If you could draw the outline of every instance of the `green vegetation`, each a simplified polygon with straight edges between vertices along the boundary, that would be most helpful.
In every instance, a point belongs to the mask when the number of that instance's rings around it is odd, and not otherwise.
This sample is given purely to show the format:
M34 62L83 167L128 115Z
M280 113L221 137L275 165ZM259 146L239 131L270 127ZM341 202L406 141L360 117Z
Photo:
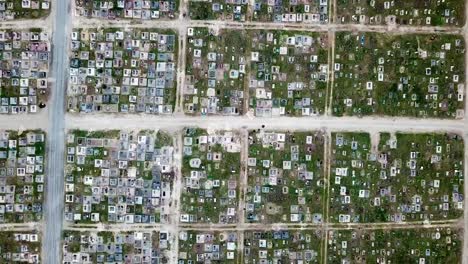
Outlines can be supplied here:
M89 1L83 0L77 0L76 4L79 16L104 18L115 19L115 18L134 19L156 19L167 18L171 19L177 17L179 8L180 0L163 0L156 2L149 2L148 4L144 3L143 5L139 4L138 7L131 5L125 5L125 1L113 0L93 0Z
M0 234L0 264L13 263L39 263L40 261L41 244L39 236L36 231L27 232L9 231L2 231ZM24 256L24 260L20 261L15 257L21 254Z
M184 103L186 113L218 114L221 113L229 115L238 115L243 113L245 81L245 77L247 64L246 59L248 55L246 49L249 45L250 41L245 31L231 30L222 30L216 34L208 30L208 28L190 28L188 36L186 77L188 81L184 95Z
M328 38L326 33L297 32L253 30L248 32L252 39L252 44L250 52L251 70L249 84L250 98L249 107L254 109L257 116L269 115L280 115L303 116L323 114L325 109L326 93L328 77Z
M185 130L184 141L184 151L182 171L184 186L182 195L181 210L183 214L181 222L235 223L237 219L239 190L240 158L240 136L234 132L219 132L209 133L200 129L192 129L190 128Z
M279 260L283 263L293 263L297 260L297 256L301 256L301 260L308 264L317 263L321 263L321 245L323 242L323 232L320 230L297 231L289 230L280 230L276 231L246 231L245 235L244 256L244 263L259 263L260 261L272 261Z
M372 140L368 133L334 133L332 137L330 216L331 222L395 222L454 219L463 215L463 163L464 145L461 137L453 134L394 134L372 135Z
M183 231L179 233L179 258L178 263L181 264L200 262L200 260L209 260L213 263L219 263L234 264L238 263L237 238L237 232L215 232L207 231L209 232L195 231Z
M246 1L239 2L238 4L234 3L227 3L227 1L217 0L207 2L209 1L189 0L189 14L191 19L200 20L221 20L242 21L246 21L246 15L248 6L248 2Z
M176 68L178 44L177 34L172 30L158 30L152 29L128 30L112 28L104 29L77 29L73 32L72 43L73 54L70 59L72 85L68 92L69 110L84 112L123 112L130 113L141 112L153 114L169 114L173 112L176 99Z
M0 15L3 19L7 20L30 19L34 19L43 18L47 17L50 13L51 7L51 0L24 1L20 0L6 0L1 2L0 6L4 11L0 11Z
M433 0L429 1L423 0L408 1L364 0L337 0L337 19L342 23L392 24L408 25L447 26L463 26L465 19L464 15L465 5L465 0L447 0L439 1Z
M465 69L464 60L465 44L462 36L454 35L392 35L376 33L359 33L341 32L336 35L335 75L332 110L334 115L355 115L360 116L369 115L410 116L422 117L459 118L463 117L465 91L464 76Z
M460 230L447 228L431 228L429 229L408 229L386 230L339 230L329 231L328 236L328 262L333 264L353 262L356 263L379 263L383 262L400 263L461 263L462 240L462 233Z
M172 136L164 132L154 131L125 132L116 130L104 131L86 131L74 130L68 135L65 198L67 206L65 212L67 220L81 223L104 222L120 222L152 223L161 221L160 205L170 196L174 177ZM99 197L99 200L90 200L92 197ZM143 197L145 193L152 195Z
M270 21L279 22L283 22L285 18L290 22L323 23L328 22L328 4L331 2L317 0L309 1L281 0L274 1L262 0L255 0L254 4L251 8L253 9L253 16L252 20L257 21L272 22Z
M272 223L283 222L306 222L321 223L323 219L324 171L323 161L324 155L324 135L319 132L273 133L260 130L259 132L254 131L249 134L249 141L248 182L249 186L246 197L247 210L246 215L248 221Z
M48 81L49 64L51 56L50 50L51 50L48 33L36 28L24 30L5 30L1 32L0 47L0 67L2 71L0 78L0 114L15 113L35 113L39 111L38 105L48 100ZM28 60L24 60L24 56L28 56Z
M100 263L104 260L117 260L123 257L130 260L142 258L157 263L166 263L167 259L165 255L165 250L169 248L167 242L167 238L162 239L160 232L111 232L107 231L101 232L90 232L70 231L66 230L63 234L63 260L72 262L73 254L80 253L84 256L89 257L88 262L93 263ZM96 250L96 247L101 247L107 250Z
M2 201L0 207L1 210L0 217L0 223L24 223L38 221L42 221L45 175L44 176L45 156L45 133L39 130L22 131L20 135L15 131L0 131L0 184L1 190L0 197Z

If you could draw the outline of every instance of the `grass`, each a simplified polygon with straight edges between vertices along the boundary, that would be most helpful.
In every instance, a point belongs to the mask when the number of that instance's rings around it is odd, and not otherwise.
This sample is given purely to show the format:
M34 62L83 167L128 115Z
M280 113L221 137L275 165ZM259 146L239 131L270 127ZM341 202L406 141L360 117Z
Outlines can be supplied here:
M188 37L187 52L187 61L186 74L189 79L188 85L193 85L197 91L192 94L185 94L184 99L186 112L189 105L192 105L194 98L198 98L198 102L193 104L194 112L198 114L202 112L213 114L218 114L223 113L223 107L234 107L238 110L238 114L242 114L243 108L243 94L239 96L238 93L244 93L245 87L245 74L240 71L241 64L247 67L245 61L248 54L245 48L249 46L250 41L245 31L231 30L222 30L217 34L211 32L206 28L194 28L194 36ZM209 107L208 100L211 98L218 100L212 109ZM229 76L232 69L238 71L238 78ZM209 61L208 56L209 52L215 55L215 59ZM201 52L200 57L195 57L195 52ZM208 91L212 91L213 96L209 96ZM202 41L202 45L197 47L199 41Z
M81 146L86 146L92 148L91 155L85 155L85 164L81 165L76 164L77 156L75 156L75 162L69 166L67 173L73 176L75 187L73 194L77 197L88 196L92 194L92 187L84 184L84 176L90 176L99 179L119 180L121 183L126 180L130 180L127 184L132 184L128 174L130 168L135 168L136 172L135 181L141 181L139 185L134 185L135 195L148 189L153 190L158 188L153 186L158 182L167 184L172 191L173 172L167 173L164 171L158 181L153 174L153 166L157 165L156 160L167 158L169 163L171 160L172 136L162 131L157 132L148 130L137 132L126 132L117 130L103 131L85 131L75 130L70 132L74 135L74 141L66 145L76 149L80 142L82 142ZM123 204L127 206L125 214L130 214L143 215L155 219L149 221L160 221L161 218L159 206L149 204L147 200L143 199L143 205L127 203L128 197L118 194L114 195L110 194L103 194L99 204L92 204L92 212L100 214L100 222L106 223L111 222L108 217L108 205L114 205ZM119 168L117 161L117 151L129 150L129 145L135 144L136 147L138 136L146 136L148 140L145 144L154 144L154 152L146 147L145 155L151 153L159 153L163 148L170 152L163 158L162 154L153 154L158 156L151 160L141 160L140 158L133 160L128 160L126 168ZM82 204L70 204L70 212L82 214L83 218L79 223L91 223L90 213L83 213ZM95 160L102 160L104 164L108 162L104 169L117 169L117 176L102 176L104 171L99 167L95 167ZM94 147L87 146L86 141L88 139L104 139L103 147L98 146ZM120 139L126 134L129 140L125 142ZM139 145L140 149L144 145ZM120 198L122 202L118 202Z
M12 254L21 254L23 253L36 254L40 257L41 245L40 240L39 236L39 242L18 241L14 238L16 234L29 234L29 235L33 234L37 235L36 231L26 232L22 232L2 231L0 234L0 250L3 254L0 254L0 263L15 263Z
M76 29L80 38L80 44L77 56L73 55L71 59L77 60L81 67L91 67L88 62L96 60L105 63L113 62L112 67L96 68L95 76L88 76L85 82L88 88L86 92L77 92L77 104L71 106L69 110L79 110L82 103L88 95L104 95L102 103L96 102L94 106L110 106L115 107L117 111L136 112L144 112L148 111L155 114L173 112L176 99L175 89L176 85L176 64L178 60L178 40L176 32L171 29L156 30L152 29L143 29L132 32L117 28L108 28L104 29L92 29L85 31L81 29ZM113 60L105 57L102 51L96 50L96 42L112 45ZM173 43L168 40L165 45L160 45L157 38L151 40L149 34L156 33L160 35L165 35L169 38L173 39ZM165 78L169 75L171 64L173 68L173 79L164 80L163 87L156 88L157 78ZM107 34L112 34L117 32L123 32L125 40L107 39ZM125 46L128 40L137 40L141 41L138 47L129 47ZM136 75L140 77L138 85L130 85L131 77ZM157 66L165 64L167 68L165 72L156 72ZM80 52L89 52L89 59L80 59ZM152 55L156 58L140 58L140 53L145 52L148 56ZM89 38L90 34L95 34L96 41L91 45ZM137 103L143 102L143 109L136 109ZM104 83L105 78L112 76L111 83ZM131 76L124 74L124 70L132 70ZM121 88L123 86L129 87L128 92L124 92ZM119 87L114 91L105 91L112 87ZM129 99L133 96L136 98L136 102ZM159 55L168 57L166 59L160 58Z
M286 31L275 31L257 30L248 32L252 39L252 43L251 52L259 52L259 60L256 62L251 61L251 67L250 80L264 81L264 89L268 92L272 93L271 98L273 104L273 108L280 108L284 111L283 115L302 116L302 108L310 109L311 114L323 114L325 109L326 93L326 80L319 80L320 73L319 70L321 65L328 65L328 40L326 34L303 32L297 32L293 34ZM289 38L298 38L301 37L306 37L312 40L310 45L301 44L293 45L287 43ZM261 97L256 99L256 88L251 88L250 92L252 100L249 105L253 110L257 105L257 101L262 100ZM301 83L304 87L297 90L289 89L288 85L293 83ZM310 106L302 105L302 98L310 99ZM280 55L280 48L287 48L286 55ZM272 67L279 67L279 73L272 72ZM273 41L268 40L268 34L272 34ZM316 61L312 61L312 56L317 56Z
M249 176L248 180L249 188L247 192L247 204L251 204L255 207L252 211L248 210L246 214L248 221L272 223L277 222L291 222L290 214L299 214L299 222L312 222L312 215L322 213L324 191L323 187L324 171L323 162L324 148L323 144L324 136L318 132L304 133L306 132L285 133L285 144L280 143L280 147L276 148L276 144L264 145L262 138L263 131L259 133L253 132L249 133L249 158L256 158L256 165L249 167ZM270 169L279 169L277 180L272 183L269 177ZM291 161L291 169L285 169L283 161ZM306 179L301 173L312 173L311 179ZM269 207L281 209L276 213L272 212ZM266 160L270 161L268 168L262 164ZM298 212L292 210L290 206L298 206ZM291 148L298 147L298 152L293 153ZM306 142L307 137L311 137L311 143ZM261 201L255 201L257 196L261 197ZM296 157L297 153L297 160L295 161L292 156Z
M357 11L360 9L361 14L367 15L367 19L374 18L372 21L365 21L370 24L384 24L387 16L396 15L395 23L403 25L426 25L426 17L431 17L430 26L463 26L465 21L464 12L464 1L458 0L432 1L425 1L421 0L413 1L396 1L391 3L394 5L389 8L384 8L385 0L375 0L374 7L369 3L373 1L357 0L337 0L338 22L344 18L344 23L358 23L358 21L352 19L352 15L359 16ZM445 10L450 10L450 15L455 19L446 21ZM424 12L431 12L426 14ZM418 12L417 16L415 12Z
M458 90L464 82L464 42L462 36L450 35L442 37L434 35L390 35L375 33L355 33L343 32L337 34L335 65L340 65L340 69L335 72L332 112L337 116L353 115L357 116L376 115L426 117L455 118L457 110L464 108L464 98L458 100ZM428 87L433 84L437 85L438 89L430 93ZM443 48L445 44L451 45L450 50ZM368 88L369 81L373 87ZM351 100L349 106L346 100ZM458 81L454 80L457 75Z
M17 144L16 148L10 148L7 144L7 148L0 148L0 151L4 151L8 154L8 159L0 159L0 168L7 170L12 169L14 174L7 178L5 184L8 186L14 186L15 188L13 205L23 204L26 207L24 212L4 212L4 223L24 223L37 221L41 221L42 217L44 193L39 190L40 185L43 188L47 178L44 174L45 160L45 152L46 142L38 142L31 144L20 146L20 141L26 141L29 134L41 134L45 136L45 132L38 130L27 130L20 133L13 131L0 131L8 134L8 140L15 140ZM43 159L42 164L35 159L34 166L34 171L31 173L26 172L25 176L18 176L17 172L17 168L27 168L26 165L21 163L23 159L25 163L27 157ZM33 211L32 206L41 207L37 213ZM43 182L36 181L39 175L43 175ZM31 188L30 193L25 192L26 188ZM42 165L42 171L38 168ZM28 148L32 148L30 152Z
M198 261L197 256L197 252L192 249L197 248L203 248L204 244L208 244L215 245L219 246L219 258L215 259L211 259L212 262L218 263L225 263L232 264L237 263L239 257L238 254L237 248L238 244L237 239L238 234L234 232L226 232L210 231L206 232L196 231L187 231L187 240L179 239L179 252L187 253L187 258L183 259L179 255L179 261L186 261L183 263L187 263L187 260ZM227 251L227 244L231 242L235 243L236 247L236 250L232 251ZM197 235L204 235L205 243L197 243L196 239ZM227 259L228 252L234 252L234 259Z
M350 215L350 222L402 222L432 220L455 219L461 216L463 211L458 208L460 199L463 195L463 140L458 136L450 134L383 134L377 142L377 146L372 146L370 136L364 133L334 133L332 139L330 220L337 223L339 215ZM343 176L338 173L338 169L348 168L347 176ZM343 146L334 145L337 137L343 138ZM368 197L360 196L360 191L368 191ZM410 162L415 162L415 170L410 167ZM438 158L438 162L433 161L434 156ZM357 143L357 147L353 149L352 145ZM345 198L349 197L350 201L346 202ZM442 208L445 203L447 208Z
M136 240L136 232L116 232L104 231L100 232L90 231L83 232L77 231L71 231L65 230L63 233L64 248L66 248L63 253L77 253L81 252L90 254L90 262L96 262L98 255L103 256L105 260L106 258L114 259L116 254L120 254L131 259L139 257L151 258L155 257L157 262L166 257L159 247L159 232L143 232L143 239L136 243L132 243L132 241ZM86 252L87 248L92 245L87 240L89 239L93 239L94 243L98 243L111 248L119 247L122 251L112 254L110 250L106 250L101 252ZM149 246L152 250L145 252L142 252L137 243L142 243L146 246ZM151 255L152 251L156 254L155 256ZM83 236L85 240L81 240ZM82 247L84 251L80 251Z
M228 208L234 208L237 212L237 201L239 193L240 152L231 153L224 150L222 145L218 143L210 144L199 144L199 136L223 136L224 132L216 132L216 134L210 134L201 129L189 129L184 136L193 139L193 145L184 147L191 147L192 154L183 156L182 174L184 178L188 178L192 172L199 172L203 175L199 180L199 188L191 188L185 185L182 195L182 212L193 215L197 222L210 222L214 223L223 222L232 222L236 220L237 216L230 218L226 217ZM229 198L228 193L229 189L229 182L234 182L236 187L234 188L235 194L235 198ZM200 158L201 163L198 168L190 168L190 160ZM222 156L220 160L209 160L206 156L218 154ZM217 181L219 181L219 187L211 186ZM234 135L234 140L239 140L238 135ZM206 192L212 192L211 198Z
M246 21L247 5L241 5L229 4L224 1L218 1L220 0L211 2L197 1L189 1L189 15L191 19L198 20L214 20L218 19L221 20ZM212 7L215 3L221 5L222 9L215 11ZM242 8L238 14L235 9L238 7Z
M425 259L426 263L459 263L461 260L461 247L462 243L460 236L461 232L455 229L445 228L429 229L409 229L387 230L356 230L350 231L341 230L331 231L329 236L328 255L328 263L341 263L346 260L369 263L374 263L382 259L395 263L417 263L421 259ZM440 235L440 239L435 237Z
M317 230L313 231L310 230L306 231L279 230L277 231L246 231L244 237L245 235L244 253L245 251L244 259L246 259L246 263L257 263L260 255L260 251L266 251L266 256L264 259L271 261L279 257L274 253L279 250L283 252L302 254L305 263L320 263L321 258L320 246L324 238L323 233ZM280 258L283 261L287 263L294 261L294 255L288 254L282 254ZM260 246L260 240L265 240L267 247ZM312 256L308 260L305 252L310 252ZM283 234L287 234L288 238L280 238Z

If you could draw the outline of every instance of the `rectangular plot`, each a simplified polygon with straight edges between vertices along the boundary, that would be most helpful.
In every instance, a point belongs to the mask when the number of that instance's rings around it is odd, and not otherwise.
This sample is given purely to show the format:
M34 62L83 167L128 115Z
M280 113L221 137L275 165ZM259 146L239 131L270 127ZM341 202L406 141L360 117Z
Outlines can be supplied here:
M174 149L171 136L163 132L149 131L105 131L89 132L76 130L69 133L67 137L67 159L65 179L65 219L70 222L87 223L99 222L110 223L153 223L160 222L164 223L168 221L168 210L174 177Z
M109 1L95 0L88 1L82 0L75 0L75 6L76 12L74 13L80 16L107 19L120 19L118 18L141 20L172 19L177 18L178 14L179 0L140 1L135 2L122 0L107 0Z
M189 14L190 18L196 20L212 20L219 19L217 20L238 21L246 22L246 17L249 6L249 0L237 0L233 1L229 0L216 0L212 1L202 0L189 0L188 2Z
M244 30L229 30L221 29L218 33L206 28L188 28L188 34L186 76L186 84L184 88L184 109L186 113L211 114L238 115L243 114L244 96L245 78L247 63L246 59L247 57L246 49L249 45L250 41Z
M374 134L371 139L368 133L334 133L332 137L332 157L330 181L330 218L331 222L394 222L455 219L463 215L463 176L464 144L461 137L453 134L392 134L386 133Z
M170 30L138 29L123 29L110 28L106 29L75 29L72 33L70 67L70 84L68 90L68 110L73 112L78 111L82 113L97 112L112 113L116 112L131 113L170 114L174 111L176 96L177 47L178 43L176 32Z
M253 30L248 32L252 39L250 57L250 70L249 89L250 97L249 106L256 116L277 116L281 115L292 116L306 116L323 114L325 109L326 93L328 77L328 35L324 33Z
M184 223L191 222L220 223L237 223L238 217L239 182L240 170L240 153L241 147L240 136L238 132L226 131L218 131L210 132L200 129L189 128L185 130L184 138L183 161L182 173L183 177L183 185L180 221Z
M323 24L328 23L329 15L328 11L329 9L329 1L325 0L306 0L304 1L290 0L272 1L264 0L254 0L253 13L253 20L257 21L291 23L319 23Z
M159 263L166 258L168 251L171 250L170 245L170 238L168 233L164 231L159 232L155 231L142 231L114 232L106 231L102 232L88 231L71 231L65 230L63 237L63 263Z
M461 240L463 236L461 230L446 228L436 228L426 229L416 228L414 229L360 230L333 230L328 232L328 263L401 263L461 263L462 242Z
M0 223L21 223L42 221L44 194L44 187L45 177L44 173L45 157L45 133L39 130L18 132L14 131L6 131L0 131Z
M276 231L246 231L244 237L244 264L269 263L321 263L321 245L323 241L323 232L320 230L310 230L306 231L300 230L280 230Z
M238 236L237 232L227 231L220 232L216 231L181 231L179 234L179 257L178 264L203 263L221 263L232 264L237 263L238 257L237 246L238 248Z
M20 0L7 0L0 2L0 21L8 20L31 19L35 19L47 17L50 14L51 2L50 0L24 1Z
M48 82L51 53L50 39L48 33L44 32L40 29L29 29L20 31L6 30L0 30L0 114L34 113L39 112L41 107L42 109L47 101L49 91Z
M0 234L0 263L40 263L41 259L40 253L41 251L41 239L39 234L35 231L1 231Z
M323 221L324 168L323 164L324 152L324 135L319 132L306 132L284 133L278 132L254 131L249 134L248 187L246 198L246 221L255 222L275 223L282 222L306 222L319 223Z
M333 114L338 116L347 115L379 115L454 118L460 118L464 116L465 85L465 65L464 61L465 45L462 35L392 35L377 33L358 33L342 32L336 34L336 49L334 69L333 106Z
M434 0L428 1L397 1L375 0L370 1L364 0L341 0L337 2L337 23L344 23L379 24L384 24L393 25L397 24L402 25L427 26L463 26L465 21L464 12L465 9L463 0L450 0L438 1Z

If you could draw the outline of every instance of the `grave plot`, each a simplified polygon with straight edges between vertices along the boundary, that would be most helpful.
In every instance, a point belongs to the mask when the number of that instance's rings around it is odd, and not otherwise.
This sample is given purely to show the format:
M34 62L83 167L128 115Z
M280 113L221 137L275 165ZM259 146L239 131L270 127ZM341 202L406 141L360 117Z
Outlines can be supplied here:
M465 44L462 36L456 35L392 35L376 33L359 33L341 32L336 34L336 50L334 68L333 102L332 109L333 114L338 116L347 115L379 115L425 117L454 118L460 118L464 116L465 87L464 83L465 67L464 62Z
M376 0L366 1L368 0L341 0L337 2L337 23L381 24L396 25L431 26L463 26L465 21L464 12L465 9L463 0L423 1L398 1Z
M238 211L240 164L240 154L241 146L239 132L229 131L206 131L201 129L187 128L184 133L183 162L182 172L183 189L181 199L181 212L180 221L183 223L235 223L238 219Z
M324 168L323 160L324 154L324 139L325 135L319 132L298 132L294 133L270 132L261 130L249 132L248 187L246 197L246 221L251 222L278 223L283 222L306 222L319 224L323 222Z
M40 263L41 259L40 253L41 251L41 239L39 234L35 231L24 232L14 231L2 231L0 234L0 248L1 252L0 257L0 263Z
M383 133L370 136L365 133L332 133L332 148L330 185L330 221L343 223L354 222L406 222L417 221L455 219L463 215L463 176L464 144L462 138L454 134L395 134Z
M461 230L446 228L429 228L427 229L406 229L368 230L364 229L354 230L332 230L328 232L328 263L384 263L388 262L395 263L461 263L462 242L461 240L463 236Z
M207 115L210 114L239 115L243 114L244 98L245 77L247 69L247 54L246 50L250 45L250 41L245 30L228 30L222 29L216 32L207 28L188 28L187 40L186 77L186 83L184 89L184 109L186 113Z
M249 81L249 91L250 95L249 108L258 116L277 116L281 115L292 116L306 116L323 114L325 109L326 93L328 77L328 38L326 33L295 32L257 30L248 32L252 37L252 46L250 54L250 61L251 69Z
M47 0L5 0L0 2L0 21L10 20L31 19L46 18L50 13L51 1Z
M76 130L69 133L67 137L67 160L65 176L65 220L77 223L127 223L125 224L167 222L174 175L175 162L173 157L174 149L170 135L160 131L99 131L93 132Z
M108 28L104 29L74 29L71 38L70 77L68 92L68 110L72 112L138 113L159 114L171 114L174 110L176 95L176 87L177 37L175 32L171 30L137 29L127 29Z
M179 257L178 264L203 263L222 263L231 264L238 263L238 254L237 250L238 244L238 235L236 232L228 231L181 231L179 234Z
M307 0L303 1L293 0L282 0L278 1L266 0L254 0L253 13L253 20L255 21L291 23L321 23L323 24L328 23L328 0Z
M247 11L249 7L249 0L216 0L212 1L204 0L189 0L188 2L189 14L190 18L196 20L215 20L238 21L246 22L246 17Z
M63 237L63 262L66 263L168 263L167 254L170 249L170 238L169 233L164 231L158 232L144 231L146 232L128 231L117 232L73 231L65 230Z
M89 17L113 20L122 18L127 19L152 20L161 19L173 19L178 17L178 9L179 1L175 0L146 1L110 0L106 1L102 0L75 0L75 13L79 16Z
M46 106L49 92L48 84L49 70L49 65L51 54L51 50L48 33L44 32L39 29L32 29L17 31L7 29L0 32L0 114L35 113ZM0 2L0 6L6 2Z
M271 262L276 263L280 262L283 263L321 263L321 244L323 240L323 232L319 230L298 231L296 230L281 230L277 231L246 231L244 237L244 264L267 263Z
M44 132L38 130L34 131L24 131L20 133L15 131L8 131L2 130L0 133L0 223L23 223L41 221L42 219L44 195L44 184L46 176L44 169L45 163L45 136Z

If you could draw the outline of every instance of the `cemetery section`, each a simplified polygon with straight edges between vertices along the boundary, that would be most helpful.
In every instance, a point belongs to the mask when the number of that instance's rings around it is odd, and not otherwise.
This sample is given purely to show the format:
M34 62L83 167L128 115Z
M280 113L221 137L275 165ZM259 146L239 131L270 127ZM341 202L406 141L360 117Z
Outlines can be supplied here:
M311 132L271 132L263 130L249 132L248 180L248 186L246 194L246 220L250 222L273 223L308 223L321 224L323 220L324 189L325 184L324 143L326 135L319 131Z
M150 20L173 19L178 16L179 8L179 0L142 1L110 0L107 1L103 0L75 0L75 14L83 17L104 19L108 20L121 19Z
M287 263L321 263L321 247L324 242L324 234L322 230L316 229L318 230L309 230L305 231L301 230L276 230L246 231L244 236L245 240L244 247L244 264L267 263L276 263L285 261Z
M99 232L93 231L75 231L65 230L63 236L63 263L167 263L167 259L168 251L171 250L170 239L168 232L162 231L103 231Z
M51 0L4 0L0 2L0 21L14 21L26 19L42 19L46 17L50 14L51 6Z
M328 232L328 259L327 263L380 263L384 262L399 263L461 263L461 258L462 236L461 231L455 228L415 228L413 229L398 229L394 230L390 229L362 230L332 230Z
M462 137L456 134L446 134L426 133L422 134L388 133L333 133L331 142L330 205L330 222L348 223L405 222L457 219L463 215L464 201L463 185L464 179L464 143Z
M181 200L181 210L180 223L237 223L239 220L238 210L240 175L240 163L241 139L238 131L209 131L193 128L186 128L183 135L182 191Z
M41 235L36 231L0 231L0 263L41 263Z
M49 82L49 65L52 57L50 41L50 37L48 33L40 29L4 30L0 29L0 114L36 113L46 106L50 91Z
M136 30L112 28L83 28L74 30L71 35L70 72L67 96L68 111L84 113L100 112L107 113L130 113L169 114L173 112L176 99L176 91L177 49L178 41L177 35L174 30L140 29Z
M181 231L179 234L179 253L178 264L203 263L219 263L234 264L238 263L239 258L238 249L239 244L237 232L225 231L190 231Z
M187 35L186 81L183 92L185 113L207 115L219 114L224 115L239 115L252 114L259 117L294 116L313 116L324 115L329 71L328 58L329 41L327 33L303 32L292 32L277 30L227 30L215 31L209 28L189 28Z
M404 35L398 35L379 33L347 32L337 32L336 37L336 44L334 62L334 74L332 114L336 116L366 116L370 115L409 116L421 118L460 118L464 117L465 91L465 42L461 35L418 34Z
M66 145L65 188L65 220L74 223L115 223L136 224L166 223L168 219L170 199L174 180L174 170L175 166L173 139L170 134L160 131L87 131L75 130L68 133Z
M353 23L377 25L379 24L396 25L433 26L455 26L462 27L465 21L464 7L465 1L461 0L425 1L372 0L339 0L337 3L337 23Z
M28 223L42 221L43 217L43 205L45 193L45 186L47 175L44 168L45 164L46 141L44 132L38 130L32 131L23 131L21 132L0 130L0 223Z

